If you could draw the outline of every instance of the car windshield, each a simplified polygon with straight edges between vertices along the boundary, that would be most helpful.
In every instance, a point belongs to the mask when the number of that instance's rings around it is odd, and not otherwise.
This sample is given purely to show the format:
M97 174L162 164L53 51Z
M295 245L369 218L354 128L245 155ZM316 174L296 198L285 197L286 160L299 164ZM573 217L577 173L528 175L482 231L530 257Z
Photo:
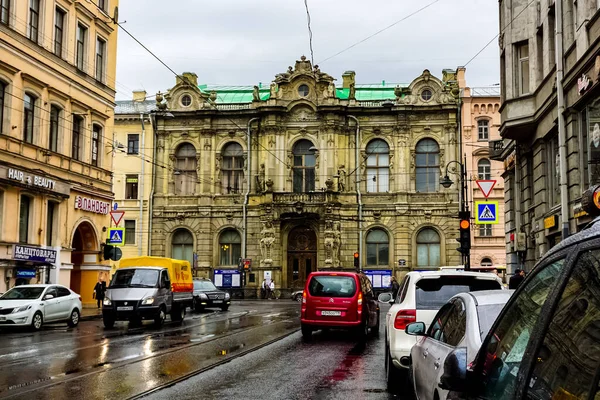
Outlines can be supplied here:
M43 287L15 287L4 294L0 298L0 300L31 300L36 299L40 297L45 288Z
M492 325L501 311L505 304L503 303L501 304L494 304L479 306L477 307L477 311L481 338L482 342L489 331Z
M442 277L433 279L422 279L416 283L416 309L435 310L440 309L450 298L459 293L477 291L502 289L501 285L497 280L483 279L478 279L475 277Z
M194 281L194 290L217 290L217 289L212 282L208 281Z
M111 288L122 287L156 287L158 282L159 272L158 270L134 269L128 269L126 270L118 270L113 277L110 286Z
M356 286L354 278L347 276L313 276L309 285L309 292L312 296L331 297L352 297L356 291Z

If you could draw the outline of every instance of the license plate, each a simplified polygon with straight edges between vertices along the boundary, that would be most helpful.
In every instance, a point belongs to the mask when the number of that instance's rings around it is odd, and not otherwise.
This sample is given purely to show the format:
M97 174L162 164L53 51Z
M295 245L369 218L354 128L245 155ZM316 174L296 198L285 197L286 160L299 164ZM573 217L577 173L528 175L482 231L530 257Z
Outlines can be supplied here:
M323 316L341 316L341 311L322 311L321 314Z
M133 306L126 306L122 307L117 307L117 311L131 311L133 310Z
M213 300L213 303L223 303L223 300Z

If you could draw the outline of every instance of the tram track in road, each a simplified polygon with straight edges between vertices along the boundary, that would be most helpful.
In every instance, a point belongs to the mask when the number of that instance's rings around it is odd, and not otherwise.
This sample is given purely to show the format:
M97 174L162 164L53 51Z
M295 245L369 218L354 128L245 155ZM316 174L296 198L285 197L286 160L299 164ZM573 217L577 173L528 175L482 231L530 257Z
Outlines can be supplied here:
M222 347L229 346L236 357L256 349L255 346L235 348L229 344L236 342L236 336L242 337L252 335L254 331L268 331L268 326L273 326L274 330L288 330L291 320L295 324L295 316L290 315L290 311L277 313L272 310L261 312L254 310L249 310L207 322L203 317L201 323L177 327L166 331L159 331L135 337L124 338L120 341L111 340L108 344L122 344L129 340L133 340L139 343L155 340L164 345L160 350L154 351L147 355L141 354L135 354L74 370L48 376L36 376L28 382L17 382L9 388L0 391L0 397L13 398L58 398L45 396L44 392L52 392L53 388L60 386L69 386L71 382L85 383L84 381L97 379L95 375L104 374L125 368L134 370L138 369L135 365L154 364L161 364L153 361L168 357L175 353L183 354L190 352L199 352L194 349L201 345L210 345L215 342L226 343ZM268 320L244 321L253 325L233 328L229 331L210 333L210 329L206 330L207 334L201 335L184 344L175 343L169 346L168 337L178 337L175 332L185 330L191 330L195 327L211 325L237 319L242 319L249 316L253 318L268 318ZM214 368L212 364L190 369L184 375L189 377L198 374L207 369ZM233 356L228 353L218 358L215 365L231 360ZM166 387L186 378L178 378L173 381L163 382L156 387ZM102 341L85 348L91 348L107 345ZM140 393L149 392L157 388L151 388ZM268 342L280 340L280 336ZM37 358L37 356L30 356L26 359ZM11 370L16 363L11 363ZM21 358L17 363L26 360ZM261 348L268 344L260 344ZM70 349L71 354L75 349ZM285 329L280 327L286 325ZM296 329L285 335L296 331ZM127 334L123 332L121 336Z

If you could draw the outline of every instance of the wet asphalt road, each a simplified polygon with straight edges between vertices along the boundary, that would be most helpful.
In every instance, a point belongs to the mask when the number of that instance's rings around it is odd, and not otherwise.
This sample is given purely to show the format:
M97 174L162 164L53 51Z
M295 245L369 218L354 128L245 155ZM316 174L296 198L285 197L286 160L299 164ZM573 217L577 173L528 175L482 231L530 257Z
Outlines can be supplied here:
M104 330L101 320L81 322L78 328L69 329L64 325L49 326L36 333L4 329L0 333L0 398L47 399L126 399L175 380L195 371L208 367L297 331L299 326L299 304L291 301L276 302L243 302L234 304L226 313L221 311L188 314L183 324L166 323L162 328L155 328L147 322L141 327L129 328L127 323L117 323L114 329Z
M144 398L153 400L178 398L178 400L189 399L294 399L374 399L401 399L405 396L396 396L387 394L384 367L384 328L382 319L380 335L370 337L366 344L360 346L352 335L343 331L315 332L311 343L304 343L299 331L277 342L246 355Z

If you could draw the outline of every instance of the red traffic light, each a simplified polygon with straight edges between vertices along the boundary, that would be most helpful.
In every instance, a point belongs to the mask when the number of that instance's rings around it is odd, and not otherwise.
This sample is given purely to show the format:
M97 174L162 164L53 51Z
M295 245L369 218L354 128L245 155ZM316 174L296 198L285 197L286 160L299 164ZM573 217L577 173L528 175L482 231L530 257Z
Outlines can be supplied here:
M354 258L357 259L359 258L359 253L357 252L354 253Z
M470 221L465 219L460 221L460 228L463 229L469 229L470 225Z

